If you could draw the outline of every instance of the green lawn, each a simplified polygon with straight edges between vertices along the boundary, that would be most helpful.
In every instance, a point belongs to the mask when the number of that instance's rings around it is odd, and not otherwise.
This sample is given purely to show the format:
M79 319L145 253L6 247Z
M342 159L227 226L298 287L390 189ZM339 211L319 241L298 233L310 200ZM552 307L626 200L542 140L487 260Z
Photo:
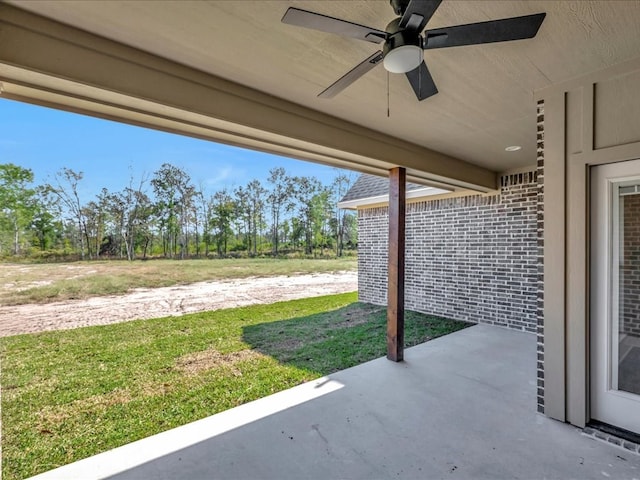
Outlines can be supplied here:
M0 271L0 305L45 303L98 296L123 294L135 288L153 288L187 284L196 282L250 277L255 276L260 277L343 271L356 271L358 261L354 256L325 259L312 259L262 258L175 260L160 259L143 261L93 261L47 264L2 264Z
M21 479L186 423L383 355L386 350L384 308L358 303L356 292L280 303L72 330L0 338L2 401L2 479L7 480ZM406 317L406 345L412 345L464 328L468 324L407 312Z

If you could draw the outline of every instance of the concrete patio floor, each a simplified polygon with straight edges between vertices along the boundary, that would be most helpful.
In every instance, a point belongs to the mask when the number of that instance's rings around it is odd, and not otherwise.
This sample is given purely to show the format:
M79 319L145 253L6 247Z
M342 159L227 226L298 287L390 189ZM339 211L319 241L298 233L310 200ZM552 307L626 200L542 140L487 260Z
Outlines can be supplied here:
M640 456L597 441L582 434L580 430L535 413L536 336L488 326L475 326L406 350L403 364L379 359L193 423L34 477L40 479L87 479L91 478L130 479L271 479L483 478L640 479Z

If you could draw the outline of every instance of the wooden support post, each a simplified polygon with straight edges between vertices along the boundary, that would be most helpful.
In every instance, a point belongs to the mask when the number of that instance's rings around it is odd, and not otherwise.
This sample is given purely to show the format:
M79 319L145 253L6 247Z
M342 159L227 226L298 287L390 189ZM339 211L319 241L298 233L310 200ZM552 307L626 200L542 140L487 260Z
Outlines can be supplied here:
M403 360L404 342L404 287L405 253L405 216L406 194L406 168L396 167L389 171L389 241L388 264L388 295L387 318L387 358L392 361L399 362Z

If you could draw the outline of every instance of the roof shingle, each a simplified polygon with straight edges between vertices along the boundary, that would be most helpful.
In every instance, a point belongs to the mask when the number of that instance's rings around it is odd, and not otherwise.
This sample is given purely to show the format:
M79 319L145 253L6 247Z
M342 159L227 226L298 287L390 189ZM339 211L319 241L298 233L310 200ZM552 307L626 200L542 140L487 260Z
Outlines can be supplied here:
M373 197L388 195L389 191L389 178L367 174L363 174L358 177L356 181L341 200L341 202ZM407 183L406 190L408 191L425 188L424 186L411 183Z

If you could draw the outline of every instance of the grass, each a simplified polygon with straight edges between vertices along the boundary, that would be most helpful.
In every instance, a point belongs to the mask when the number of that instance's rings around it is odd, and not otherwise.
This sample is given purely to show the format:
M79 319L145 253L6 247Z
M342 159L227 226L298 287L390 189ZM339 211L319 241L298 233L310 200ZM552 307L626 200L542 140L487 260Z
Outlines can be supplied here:
M352 257L329 259L243 259L177 260L119 261L99 261L53 264L4 264L0 270L0 305L12 305L36 303L45 303L98 296L124 294L136 288L153 288L188 284L196 282L250 277L255 276L259 277L357 270L357 260Z
M356 293L343 294L159 319L147 320L72 330L0 338L2 401L2 479L17 480L213 414L383 355L386 350L385 308L358 303ZM464 328L467 324L406 312L406 345L412 345Z

